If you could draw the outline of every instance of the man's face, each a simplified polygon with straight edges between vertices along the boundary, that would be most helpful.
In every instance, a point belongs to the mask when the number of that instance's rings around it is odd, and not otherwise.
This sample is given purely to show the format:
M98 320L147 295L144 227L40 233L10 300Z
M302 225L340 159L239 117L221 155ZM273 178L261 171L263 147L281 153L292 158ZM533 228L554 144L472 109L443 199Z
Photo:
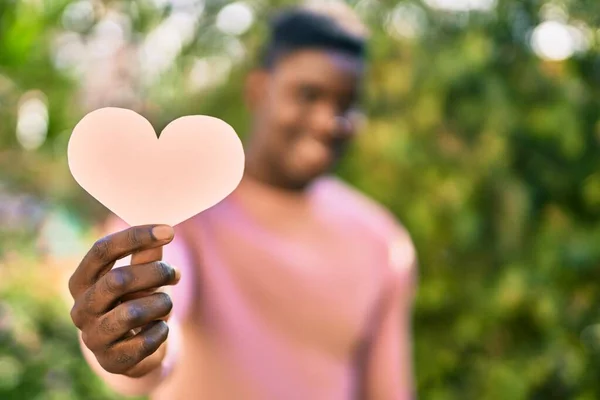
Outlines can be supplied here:
M281 60L260 79L260 98L255 99L256 104L252 105L255 125L251 144L248 155L259 169L263 179L267 179L269 183L288 188L302 188L315 178L329 170L335 163L341 154L343 147L354 135L354 125L352 121L352 114L355 109L363 68L363 62L355 58L337 53L320 50L301 50L288 55Z

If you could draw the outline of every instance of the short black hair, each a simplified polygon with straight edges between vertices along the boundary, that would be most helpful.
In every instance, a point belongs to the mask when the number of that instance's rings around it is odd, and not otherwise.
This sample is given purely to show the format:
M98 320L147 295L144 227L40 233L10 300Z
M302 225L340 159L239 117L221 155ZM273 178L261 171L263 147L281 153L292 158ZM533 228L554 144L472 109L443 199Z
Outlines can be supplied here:
M283 57L293 52L304 49L312 48L338 51L362 59L366 56L366 39L349 32L331 17L297 7L282 10L272 18L269 25L269 37L262 53L261 60L262 66L267 69L271 68Z

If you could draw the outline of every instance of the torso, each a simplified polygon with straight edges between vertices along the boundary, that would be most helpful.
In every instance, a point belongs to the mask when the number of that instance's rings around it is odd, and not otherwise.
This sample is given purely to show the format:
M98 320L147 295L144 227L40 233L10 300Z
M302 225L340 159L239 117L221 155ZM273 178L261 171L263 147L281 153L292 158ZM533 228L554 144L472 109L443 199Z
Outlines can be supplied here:
M381 216L365 218L359 205L338 181L325 180L315 186L304 201L275 196L261 197L250 188L242 186L223 202L186 222L177 235L185 234L194 263L192 285L193 299L187 308L183 325L183 361L173 375L153 398L175 400L179 399L342 400L353 399L360 379L359 363L360 349L386 278L389 256L385 239L391 223Z

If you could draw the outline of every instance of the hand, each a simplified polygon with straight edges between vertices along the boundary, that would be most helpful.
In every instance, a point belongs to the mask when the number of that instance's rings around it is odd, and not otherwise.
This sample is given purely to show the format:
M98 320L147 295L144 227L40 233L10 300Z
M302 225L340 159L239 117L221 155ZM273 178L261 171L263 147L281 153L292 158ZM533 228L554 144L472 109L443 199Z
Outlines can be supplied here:
M69 288L74 301L71 316L73 323L81 330L83 343L93 352L101 366L108 372L133 377L139 377L157 368L164 357L168 328L166 321L172 309L172 303L169 295L155 290L163 286L176 284L179 280L179 272L167 263L162 262L162 247L173 240L174 233L171 227L163 225L148 225L133 227L98 240L83 259L69 281ZM132 265L113 269L115 261L132 254Z

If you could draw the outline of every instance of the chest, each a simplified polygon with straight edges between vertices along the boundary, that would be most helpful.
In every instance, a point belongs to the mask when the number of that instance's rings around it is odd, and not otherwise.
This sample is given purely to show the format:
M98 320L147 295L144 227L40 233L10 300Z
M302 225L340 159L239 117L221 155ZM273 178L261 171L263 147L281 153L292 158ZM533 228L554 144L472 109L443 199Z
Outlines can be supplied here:
M198 283L205 315L211 315L220 322L219 326L237 327L251 331L254 327L263 332L268 331L280 339L308 349L326 353L342 358L350 356L360 341L381 283L377 275L377 264L383 260L381 250L360 232L341 225L312 223L308 221L302 228L278 233L229 225L225 223L206 225L205 245L202 251L203 259Z

